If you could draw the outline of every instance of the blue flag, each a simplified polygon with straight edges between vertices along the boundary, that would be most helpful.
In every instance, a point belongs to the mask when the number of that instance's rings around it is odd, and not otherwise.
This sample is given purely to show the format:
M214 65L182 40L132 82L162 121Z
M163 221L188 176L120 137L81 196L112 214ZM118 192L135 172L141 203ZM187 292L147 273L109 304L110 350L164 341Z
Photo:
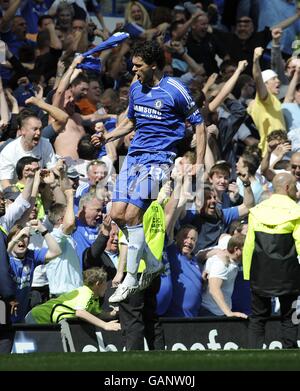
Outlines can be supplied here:
M129 37L128 33L121 32L117 32L110 37L106 40L100 43L100 44L86 52L81 55L85 57L85 58L82 62L82 63L77 65L77 68L87 70L91 70L95 72L100 72L101 68L101 62L99 58L96 58L91 55L93 54L114 47L118 46L119 44Z
M95 53L103 51L103 50L118 46L120 43L129 37L129 34L124 32L117 32L110 37L106 40L100 43L100 44L86 52L82 54L85 57L89 56Z
M100 58L93 57L92 55L85 57L82 63L78 64L75 68L91 71L98 73L100 73L101 69L101 62Z

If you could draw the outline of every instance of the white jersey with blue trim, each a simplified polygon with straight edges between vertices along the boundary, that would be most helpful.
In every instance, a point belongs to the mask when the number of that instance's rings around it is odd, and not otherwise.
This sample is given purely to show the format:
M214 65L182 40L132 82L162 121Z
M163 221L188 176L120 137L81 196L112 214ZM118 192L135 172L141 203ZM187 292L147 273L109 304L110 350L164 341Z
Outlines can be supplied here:
M176 152L176 144L185 137L185 120L187 119L192 125L201 124L203 121L199 110L185 85L173 78L165 75L160 81L158 85L151 87L144 85L137 81L130 87L130 94L128 114L128 118L136 121L136 131L135 136L131 143L129 153L146 150L155 152L159 151Z

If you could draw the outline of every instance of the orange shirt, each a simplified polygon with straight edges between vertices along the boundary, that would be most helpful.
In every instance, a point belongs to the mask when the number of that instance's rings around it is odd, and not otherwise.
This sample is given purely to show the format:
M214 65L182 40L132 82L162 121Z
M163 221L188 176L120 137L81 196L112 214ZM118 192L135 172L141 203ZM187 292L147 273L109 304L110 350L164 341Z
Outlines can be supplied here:
M77 102L76 103L76 104L79 108L81 112L82 115L87 115L95 113L97 111L97 107L86 98L84 98Z

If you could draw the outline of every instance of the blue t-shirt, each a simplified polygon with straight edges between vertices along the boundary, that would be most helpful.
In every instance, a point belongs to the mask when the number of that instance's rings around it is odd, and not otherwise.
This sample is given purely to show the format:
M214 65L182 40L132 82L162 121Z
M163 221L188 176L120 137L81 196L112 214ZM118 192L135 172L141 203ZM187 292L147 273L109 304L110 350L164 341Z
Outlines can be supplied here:
M129 154L137 151L158 152L156 151L176 152L176 146L179 141L185 137L185 121L186 119L193 125L199 124L203 122L199 109L196 106L187 88L177 80L165 75L155 87L151 87L144 85L137 81L130 87L130 94L128 114L128 118L136 120L136 132L129 149Z
M43 3L37 3L36 1L30 0L26 0L26 1L23 7L21 5L21 14L24 18L26 20L28 33L33 34L37 33L38 31L38 20L40 16L47 14L48 10L52 4L54 0L44 0Z
M6 42L10 51L18 58L19 56L19 49L24 46L27 46L36 47L36 42L27 39L21 40L23 39L18 38L18 36L11 31L9 31L4 33L0 33L0 39Z
M48 250L47 248L43 248L38 250L27 250L26 255L24 260L21 260L12 256L9 257L10 261L10 273L16 285L16 299L19 304L16 316L12 315L11 319L13 323L22 322L29 309L28 307L29 301L29 297L33 276L34 269L39 265L44 264L45 260L45 256Z
M196 254L200 250L214 246L218 244L219 237L224 233L226 233L228 228L232 221L239 219L238 207L232 207L226 208L220 210L218 214L211 216L203 215L195 210L188 210L184 219L180 221L180 225L191 224L195 226L198 232L198 240L196 246L194 250Z
M107 131L110 132L114 130L117 124L117 119L115 118L111 118L107 119L104 123L104 126Z
M157 314L160 316L164 316L165 313L168 309L170 305L172 298L173 293L172 280L170 266L168 257L166 251L164 251L162 257L162 262L164 266L164 273L161 274L160 277L161 282L159 291L156 296L157 304Z
M19 49L24 46L30 46L35 47L36 43L30 40L24 39L26 40L21 40L14 34L10 31L9 31L5 33L0 33L0 40L2 40L6 42L10 51L18 58L19 56ZM10 69L0 65L0 76L4 82L5 86L10 79L12 75L12 70L10 70Z
M83 262L82 257L84 250L92 245L98 236L99 227L98 226L94 227L90 227L84 224L78 219L76 219L76 229L72 234L72 236L76 243L76 251L80 261L81 266L81 270L83 270Z
M217 202L216 206L219 210L223 210L222 209L231 207L231 201L229 196L227 192L223 192L222 197L222 198L221 202Z
M165 316L180 317L197 317L198 315L201 303L201 296L202 282L201 271L196 259L192 258L191 259L180 253L179 248L174 244L167 247L167 253L170 265L173 288L173 293L171 302L167 312L166 312Z

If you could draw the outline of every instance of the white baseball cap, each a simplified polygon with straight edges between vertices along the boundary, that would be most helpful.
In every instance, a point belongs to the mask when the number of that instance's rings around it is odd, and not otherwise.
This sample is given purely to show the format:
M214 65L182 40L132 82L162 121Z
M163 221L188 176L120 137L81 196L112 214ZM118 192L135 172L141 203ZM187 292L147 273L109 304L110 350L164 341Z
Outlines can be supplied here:
M270 69L268 69L263 71L262 72L262 78L264 83L268 81L274 77L278 77L277 73Z

